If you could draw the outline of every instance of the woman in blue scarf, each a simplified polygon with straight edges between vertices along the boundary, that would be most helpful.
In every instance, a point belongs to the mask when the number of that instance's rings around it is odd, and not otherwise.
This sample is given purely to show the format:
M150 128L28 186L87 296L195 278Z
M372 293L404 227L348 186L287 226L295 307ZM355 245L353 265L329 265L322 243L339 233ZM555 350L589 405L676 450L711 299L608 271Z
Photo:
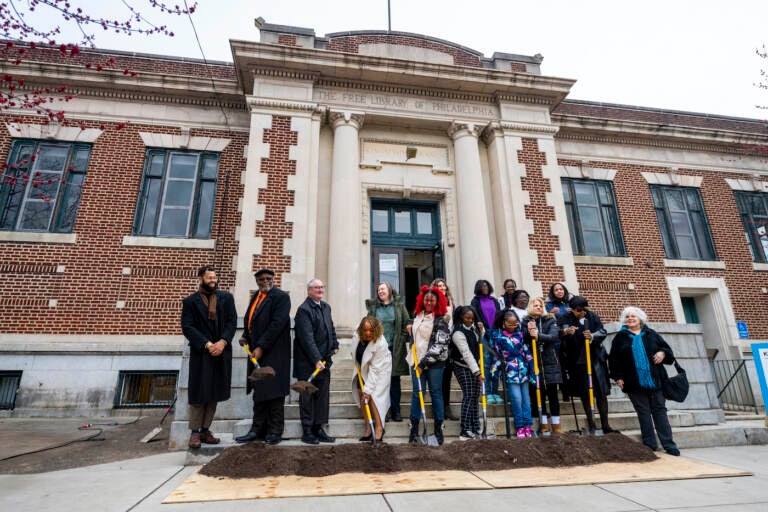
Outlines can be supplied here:
M676 456L681 454L673 439L664 398L661 387L662 379L666 377L666 371L661 364L673 364L674 356L670 347L658 333L646 325L647 315L642 309L630 306L623 310L620 317L621 329L614 338L609 356L610 375L631 400L639 420L643 443L654 451L658 449L656 433L666 452Z

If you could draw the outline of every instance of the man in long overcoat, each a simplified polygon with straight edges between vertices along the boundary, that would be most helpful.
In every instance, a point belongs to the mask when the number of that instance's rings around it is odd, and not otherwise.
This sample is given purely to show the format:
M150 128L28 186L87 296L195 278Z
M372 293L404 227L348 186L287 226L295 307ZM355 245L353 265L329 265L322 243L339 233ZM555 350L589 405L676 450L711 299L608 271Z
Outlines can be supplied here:
M189 448L199 448L201 443L216 444L220 442L209 430L215 414L217 403L230 399L232 358L232 339L235 333L237 316L233 297L230 293L218 290L218 279L215 269L210 266L202 266L198 272L199 290L184 299L181 318L182 331L188 341L190 349L188 391L189 413L189 427L192 431L189 441Z
M307 285L307 299L298 307L295 317L295 339L293 352L294 362L293 377L305 381L316 368L321 370L312 382L319 390L310 395L301 394L299 401L300 417L303 430L302 441L307 444L317 444L321 442L334 443L335 439L327 434L323 428L329 419L330 371L333 355L337 352L339 346L332 318L330 306L322 300L324 293L323 281L314 278Z
M289 394L291 350L290 327L290 311L291 305L289 295L273 285L275 272L270 269L260 269L254 274L260 290L251 298L244 320L244 332L239 344L247 346L261 367L272 367L276 373L275 379L255 381L247 379L246 393L253 391L253 419L250 432L235 439L239 443L261 440L271 445L277 444L281 441L284 428L284 408L285 396ZM249 357L247 364L247 376L255 369Z

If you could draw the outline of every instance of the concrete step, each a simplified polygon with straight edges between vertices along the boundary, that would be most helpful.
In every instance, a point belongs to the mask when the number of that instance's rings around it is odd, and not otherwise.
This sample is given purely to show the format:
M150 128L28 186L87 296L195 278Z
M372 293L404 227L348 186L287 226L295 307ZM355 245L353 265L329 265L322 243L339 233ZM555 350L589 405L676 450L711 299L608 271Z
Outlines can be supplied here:
M341 439L355 439L361 435L365 426L359 409L354 406L331 406L331 419L328 428L329 434ZM705 423L718 424L719 410L700 411L669 410L670 423L673 428L690 427ZM235 437L246 434L251 426L251 419L240 420L216 420L211 428L216 434L231 434ZM302 430L296 406L286 406L284 438L289 439L301 438ZM612 428L624 431L639 430L636 414L633 412L610 414L609 419ZM171 428L171 449L184 449L189 435L186 421L174 421ZM386 422L387 436L398 437L407 437L409 430L409 409L403 405L403 422ZM505 420L502 406L494 406L488 413L488 429L490 433L505 433ZM458 421L447 420L445 424L445 435L457 437L461 427ZM563 415L561 421L564 431L577 430L574 415ZM433 428L432 408L428 406L427 415L428 430ZM586 417L582 414L578 414L578 424L581 429L587 426ZM334 414L342 411L348 416L341 418ZM459 410L456 406L453 411L458 414Z
M731 422L707 426L681 427L673 427L673 434L676 443L681 450L717 446L731 446L761 444L768 444L768 429L761 420L748 420L750 421ZM210 461L225 449L236 445L233 435L228 433L217 434L223 441L218 445L204 445L200 450L187 450L186 465L199 465ZM401 428L393 428L389 422L386 428L385 442L389 444L407 443L408 439L407 434L399 435ZM450 424L456 422L447 422L445 433L445 443L460 442ZM336 444L353 443L360 442L356 439L362 434L362 430L358 430L353 437L337 437ZM640 443L640 430L626 430L621 432ZM281 445L292 446L304 445L298 438L285 438ZM498 434L491 432L490 435L504 435L503 426L498 430ZM335 429L338 425L332 424L328 430ZM574 432L570 432L565 435L580 435ZM519 442L532 442L526 439Z

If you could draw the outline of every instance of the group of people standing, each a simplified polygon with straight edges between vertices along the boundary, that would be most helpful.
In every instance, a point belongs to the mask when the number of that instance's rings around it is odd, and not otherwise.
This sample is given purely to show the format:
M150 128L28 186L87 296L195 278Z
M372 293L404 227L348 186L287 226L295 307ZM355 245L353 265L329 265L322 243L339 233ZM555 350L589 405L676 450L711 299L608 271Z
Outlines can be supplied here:
M668 454L680 455L672 437L661 387L666 372L661 365L674 363L674 354L661 336L646 325L647 315L636 307L626 307L621 316L622 329L617 333L609 356L602 344L607 334L598 315L589 309L588 301L582 296L571 296L563 283L552 284L547 298L532 297L510 278L503 283L504 293L497 298L489 280L477 280L471 305L456 305L444 278L420 288L412 318L391 283L379 282L374 299L366 301L367 313L354 333L351 354L356 366L352 378L353 396L367 422L361 441L384 440L386 421L401 422L401 376L412 376L409 442L417 442L422 413L418 389L430 391L435 438L442 445L445 418L460 420L460 440L476 439L481 433L478 402L484 386L488 403L502 403L498 385L502 386L512 411L517 438L533 437L533 414L537 385L541 395L540 433L561 434L559 391L564 398L580 396L591 432L597 430L590 395L590 385L604 434L614 432L607 420L611 377L630 398L639 418L644 445L657 450L656 433ZM190 345L190 447L219 442L209 430L217 402L228 399L236 315L231 295L216 289L217 279L212 267L202 267L198 274L200 289L183 301L182 327ZM253 391L253 423L248 433L235 439L239 442L262 441L272 445L281 442L284 425L284 400L289 391L290 346L290 298L273 285L274 271L263 268L255 273L259 289L248 305L241 342L262 366L274 367L277 377L271 381L248 382L248 392ZM307 283L307 297L296 312L293 351L293 377L305 381L311 374L316 393L300 395L299 405L304 444L336 441L323 428L328 423L330 367L339 347L329 305L323 301L324 285L318 278ZM450 415L450 380L455 375L462 392L460 419ZM248 373L255 367L249 360Z

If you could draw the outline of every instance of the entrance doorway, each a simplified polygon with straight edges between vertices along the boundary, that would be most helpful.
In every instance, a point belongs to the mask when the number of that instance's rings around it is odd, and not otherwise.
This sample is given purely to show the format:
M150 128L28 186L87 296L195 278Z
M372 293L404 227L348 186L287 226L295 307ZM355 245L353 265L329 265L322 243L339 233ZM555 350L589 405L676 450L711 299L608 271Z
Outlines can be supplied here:
M379 200L373 199L371 208L372 272L371 292L373 297L377 283L389 281L398 293L404 296L407 309L412 313L419 290L422 285L429 284L437 277L444 277L443 255L437 202Z

